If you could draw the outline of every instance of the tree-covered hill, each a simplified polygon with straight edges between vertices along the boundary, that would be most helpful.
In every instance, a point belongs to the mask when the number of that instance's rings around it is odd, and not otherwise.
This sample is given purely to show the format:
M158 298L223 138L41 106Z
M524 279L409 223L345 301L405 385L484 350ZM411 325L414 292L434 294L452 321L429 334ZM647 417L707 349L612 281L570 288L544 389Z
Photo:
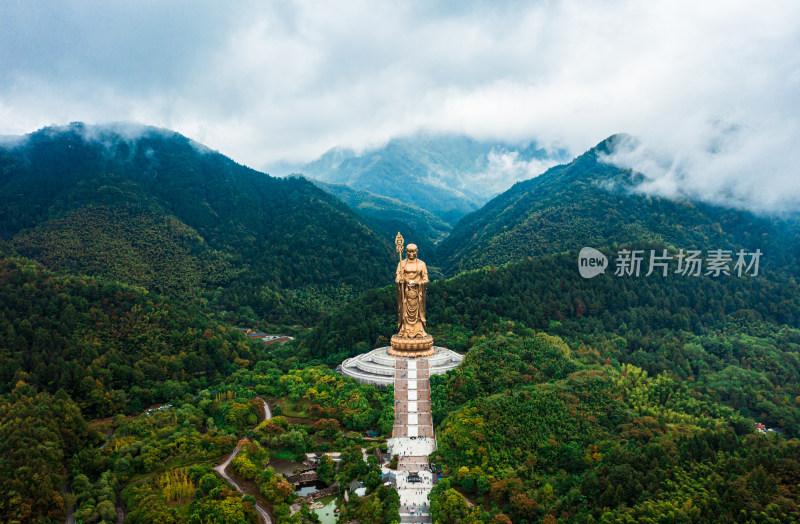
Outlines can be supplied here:
M45 128L0 149L0 236L16 252L36 259L52 269L110 278L176 297L208 296L222 309L238 310L242 316L286 323L313 322L336 297L362 291L384 281L394 265L391 240L379 236L342 202L300 178L277 179L240 165L177 134L156 128L122 126L98 127L74 123L65 127Z
M677 201L638 193L634 189L641 175L603 162L603 157L613 151L618 137L613 136L567 164L556 166L539 176L516 184L478 210L464 217L439 247L438 257L445 272L451 274L464 270L499 265L524 258L579 249L584 246L607 246L644 240L662 242L680 249L760 249L769 256L773 264L790 267L796 274L800 257L800 220L781 220L744 211L686 200Z
M72 397L87 416L107 416L122 412L137 412L156 402L163 402L226 376L235 370L252 365L266 354L259 343L248 340L232 327L219 324L206 310L192 303L184 303L120 283L82 276L53 274L28 259L3 257L0 262L0 394L9 393L20 380L40 390L55 393L62 390Z
M560 339L511 325L506 333L480 338L457 371L431 378L434 417L441 421L438 430L439 448L433 459L450 474L433 489L432 516L438 522L490 523L579 522L795 522L798 518L799 441L774 434L757 434L752 419L746 418L669 373L652 375L633 365L610 365L597 350L580 346L574 351ZM474 501L470 508L461 493Z
M113 520L120 491L132 519L208 519L223 503L254 519L249 503L216 482L209 465L246 434L255 438L238 463L239 472L264 469L260 482L275 482L265 468L268 457L348 446L361 461L361 444L349 445L340 430L391 426L391 395L310 365L337 365L345 358L386 344L396 327L396 295L390 283L394 261L392 215L409 223L438 224L428 216L379 197L352 194L365 219L303 178L279 180L245 168L174 133L153 129L97 128L74 124L66 128L42 130L0 150L0 441L0 513L5 521L61 520L73 501L83 522ZM797 231L787 222L699 204L651 198L629 192L632 175L598 161L609 141L571 163L516 186L461 222L454 234L465 247L446 252L453 271L476 267L428 286L428 328L438 344L467 354L458 370L431 380L432 408L440 442L436 457L450 475L435 489L432 508L438 522L797 521L800 400L800 286L797 274ZM673 264L681 249L761 249L759 273L644 275L615 275L612 269L589 280L580 277L576 256L583 245L594 245L612 259L622 249L671 254ZM218 310L237 310L239 317L311 323L329 311L314 329L285 346L259 346L219 321ZM273 396L287 413L312 415L313 425L292 424L284 417L250 431L262 410L254 395ZM140 411L153 403L170 402L174 408L151 416ZM754 422L782 431L782 435L756 435ZM161 488L183 483L179 504ZM282 497L279 518L299 522ZM338 298L368 290L342 307L330 308ZM5 253L6 248L39 261Z
M464 215L477 209L494 195L508 187L508 178L525 178L539 172L539 167L563 160L563 151L548 152L534 143L522 146L500 142L476 140L467 136L429 133L419 133L414 135L392 139L385 146L358 153L352 150L337 148L327 152L322 157L297 169L301 173L328 183L345 184L353 188L396 199L429 211L451 225ZM529 173L530 168L537 172Z

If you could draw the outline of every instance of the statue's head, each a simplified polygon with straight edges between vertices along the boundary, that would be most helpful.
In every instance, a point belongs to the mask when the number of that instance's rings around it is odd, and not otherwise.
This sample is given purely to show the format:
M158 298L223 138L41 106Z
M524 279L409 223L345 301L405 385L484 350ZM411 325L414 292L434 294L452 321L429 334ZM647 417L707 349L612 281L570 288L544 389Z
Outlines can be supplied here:
M406 248L406 253L408 260L412 260L416 259L418 253L418 249L416 245L414 244L408 244Z

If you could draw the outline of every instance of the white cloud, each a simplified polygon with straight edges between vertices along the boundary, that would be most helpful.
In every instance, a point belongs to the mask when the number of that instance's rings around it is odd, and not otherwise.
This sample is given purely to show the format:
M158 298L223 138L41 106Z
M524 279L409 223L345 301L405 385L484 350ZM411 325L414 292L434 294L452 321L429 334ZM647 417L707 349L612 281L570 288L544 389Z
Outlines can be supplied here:
M688 198L761 212L784 212L800 210L800 177L795 167L800 160L797 144L800 137L797 128L782 128L777 122L772 129L755 129L741 126L710 122L687 131L686 139L693 142L680 149L672 149L657 142L645 142L631 138L621 140L613 153L604 157L603 161L622 167L629 168L644 175L644 180L635 186L635 190L649 194L656 194L672 198Z
M358 149L422 129L513 141L532 140L578 154L615 132L627 132L640 138L642 149L670 159L673 169L648 170L652 191L668 191L671 185L684 184L687 192L712 199L724 194L751 207L796 206L800 189L796 184L800 125L800 3L785 0L759 4L741 1L637 1L629 0L549 2L288 2L275 2L224 5L211 2L52 3L6 2L0 6L0 49L11 50L0 54L0 134L25 133L50 123L134 121L173 129L255 168L280 160L308 161L337 144ZM738 129L727 149L707 154L708 144L720 137L720 123ZM629 152L614 161L649 168L643 156Z
M470 175L464 182L466 187L480 187L488 194L496 194L503 191L516 182L536 177L555 165L555 161L551 159L541 159L535 158L528 160L521 159L518 151L508 151L493 149L487 156L487 164L485 170L474 175Z

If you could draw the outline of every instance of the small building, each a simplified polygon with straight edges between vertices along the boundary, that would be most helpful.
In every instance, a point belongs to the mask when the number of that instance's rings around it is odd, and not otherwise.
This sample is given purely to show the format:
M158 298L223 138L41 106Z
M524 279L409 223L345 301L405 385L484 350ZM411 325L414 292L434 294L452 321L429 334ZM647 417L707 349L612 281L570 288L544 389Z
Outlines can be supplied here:
M315 467L319 465L321 461L322 453L316 452L318 453L310 454L312 453L307 454L306 458L303 463Z
M363 482L355 480L349 484L348 489L349 491L353 491L356 492L360 489L365 487L363 483Z
M382 473L381 479L383 484L386 485L392 485L396 486L397 485L397 481L396 474L393 472L388 472L383 474Z
M772 432L779 434L782 433L778 430L776 430L772 428L768 428L762 423L757 423L756 422L755 427L758 433L762 434L766 434Z

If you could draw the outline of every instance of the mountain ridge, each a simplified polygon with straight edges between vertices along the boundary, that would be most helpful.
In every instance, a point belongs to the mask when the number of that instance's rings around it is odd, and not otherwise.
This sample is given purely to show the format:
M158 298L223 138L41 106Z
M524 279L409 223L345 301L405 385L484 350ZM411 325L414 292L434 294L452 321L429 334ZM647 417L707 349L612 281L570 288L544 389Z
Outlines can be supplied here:
M149 127L134 127L128 135L103 127L75 123L57 128L43 128L9 148L0 147L0 235L16 252L47 262L50 268L74 273L93 272L160 292L185 297L206 295L223 309L231 309L253 321L261 318L294 323L294 313L310 322L342 288L353 294L377 284L393 264L393 250L389 240L377 235L344 203L301 178L277 179L239 164L176 133ZM349 260L357 259L368 271L353 272L346 269Z
M623 244L642 239L663 240L677 248L694 249L700 246L707 249L739 247L753 250L757 248L798 271L797 257L800 253L800 237L794 225L800 221L760 216L749 212L686 199L678 200L642 194L635 190L639 174L603 162L602 158L613 150L616 140L627 135L613 135L571 162L554 167L539 176L519 182L478 210L462 218L448 237L439 246L440 263L447 274L487 266L495 266L512 261L596 245Z
M353 189L343 184L332 184L310 178L310 181L327 192L335 196L349 206L377 230L384 232L391 239L399 231L407 241L416 243L422 251L430 256L435 255L436 245L448 235L452 228L438 217L429 212L418 207L392 198L374 194L367 191Z
M537 174L566 155L562 150L548 151L533 142L521 145L499 141L477 140L464 135L418 133L410 136L394 138L383 146L359 152L343 148L334 148L296 170L305 175L328 183L345 184L357 190L364 190L383 196L391 197L427 210L451 225L465 214L476 209L494 195L507 187L509 177L516 178Z

